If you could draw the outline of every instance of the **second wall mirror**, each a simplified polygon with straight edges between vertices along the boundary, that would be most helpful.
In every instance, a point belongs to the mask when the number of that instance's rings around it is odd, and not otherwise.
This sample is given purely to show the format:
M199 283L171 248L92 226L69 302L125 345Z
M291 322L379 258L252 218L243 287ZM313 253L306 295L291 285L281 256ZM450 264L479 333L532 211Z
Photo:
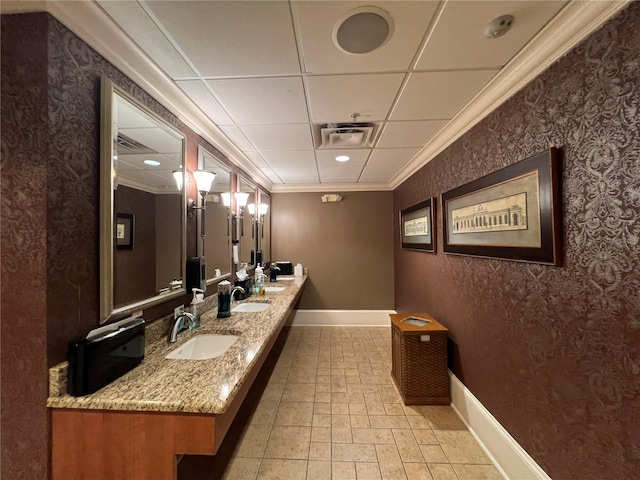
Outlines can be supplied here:
M229 213L223 202L222 193L231 191L231 170L212 153L201 145L198 149L198 169L214 173L215 177L208 194L205 196L206 206L204 211L205 217L205 237L198 240L198 255L205 257L207 262L207 283L211 283L229 275L231 271L231 245ZM203 211L199 210L199 222L202 221L201 215Z

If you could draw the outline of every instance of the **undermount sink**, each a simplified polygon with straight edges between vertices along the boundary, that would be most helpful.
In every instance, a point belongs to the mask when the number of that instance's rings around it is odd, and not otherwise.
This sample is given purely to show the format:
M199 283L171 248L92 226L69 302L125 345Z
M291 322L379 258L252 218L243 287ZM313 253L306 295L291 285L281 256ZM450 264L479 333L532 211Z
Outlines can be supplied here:
M239 337L235 335L215 334L198 335L183 345L169 353L166 357L168 359L203 360L214 358L220 356L230 348L236 341Z
M237 312L239 313L244 312L256 313L264 311L269 307L269 303L244 303L237 306L230 311Z
M273 292L281 292L285 290L286 288L287 287L277 286L265 286L264 289L266 293Z

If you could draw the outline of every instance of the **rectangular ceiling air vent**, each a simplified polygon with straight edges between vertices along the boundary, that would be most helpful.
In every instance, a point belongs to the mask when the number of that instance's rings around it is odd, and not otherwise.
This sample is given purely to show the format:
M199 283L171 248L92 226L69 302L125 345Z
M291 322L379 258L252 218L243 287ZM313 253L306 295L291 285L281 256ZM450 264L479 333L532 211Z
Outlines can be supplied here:
M128 136L124 134L119 132L117 136L117 149L119 154L146 154L157 153L152 149Z
M377 125L374 123L340 123L332 124L320 125L318 138L319 142L318 149L346 149L371 148L373 145L374 136Z

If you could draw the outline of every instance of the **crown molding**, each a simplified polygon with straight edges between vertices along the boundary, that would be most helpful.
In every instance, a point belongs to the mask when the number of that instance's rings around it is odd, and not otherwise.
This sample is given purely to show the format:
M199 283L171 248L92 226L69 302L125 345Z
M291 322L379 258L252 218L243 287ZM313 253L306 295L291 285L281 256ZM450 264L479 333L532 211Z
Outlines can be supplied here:
M107 60L120 70L175 115L190 128L226 155L229 160L242 169L267 189L271 189L273 184L226 136L152 60L127 36L95 2L90 1L74 2L53 0L46 2L46 11L51 14ZM14 2L19 5L24 2Z
M573 0L536 35L448 124L417 155L390 183L391 190L396 188L508 99L597 29L626 6L632 0L591 1Z
M361 184L357 183L323 183L319 184L274 184L271 192L280 193L317 193L340 192L373 191L391 191L392 189L390 185L385 183L365 183Z

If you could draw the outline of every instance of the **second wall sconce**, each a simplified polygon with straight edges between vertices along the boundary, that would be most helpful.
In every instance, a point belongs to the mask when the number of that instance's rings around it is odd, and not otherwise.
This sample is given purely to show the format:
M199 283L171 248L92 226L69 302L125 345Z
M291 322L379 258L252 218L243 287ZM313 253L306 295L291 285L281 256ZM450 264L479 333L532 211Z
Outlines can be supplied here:
M262 203L257 204L247 204L247 208L252 218L252 225L255 225L257 230L258 225L264 225L264 217L268 211L269 205ZM252 226L252 239L254 231ZM257 220L256 217L256 212L257 214Z
M200 225L200 235L202 239L202 254L204 257L204 239L206 235L205 223L206 197L216 176L215 173L202 170L195 170L193 174L201 199L201 206L197 206L197 202L190 198L188 200L187 212L189 217L193 217L195 210L201 210Z
M231 215L234 226L236 226L239 219L241 228L240 236L244 236L243 227L243 215L245 207L247 207L247 202L250 194L246 192L236 192L233 194L238 211L231 211L231 192L226 192L221 194L223 200L223 204L227 207L228 215Z

